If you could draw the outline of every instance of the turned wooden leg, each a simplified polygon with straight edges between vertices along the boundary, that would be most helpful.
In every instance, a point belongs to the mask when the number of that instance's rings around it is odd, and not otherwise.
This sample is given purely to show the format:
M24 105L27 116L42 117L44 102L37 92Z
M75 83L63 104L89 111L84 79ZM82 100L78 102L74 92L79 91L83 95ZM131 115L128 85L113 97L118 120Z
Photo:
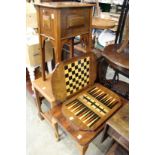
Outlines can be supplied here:
M52 119L52 126L54 130L54 133L56 141L59 141L59 136L58 129L58 125L57 121L53 118Z
M88 145L83 146L78 144L77 143L78 148L80 151L80 155L85 155L86 150L87 152L88 146Z
M41 106L41 100L39 96L39 92L34 88L34 91L36 99L36 103L38 111L38 115L41 120L43 120L44 119L42 115L40 114L42 113Z
M97 80L99 80L99 82L105 85L107 84L107 79L106 78L107 70L109 65L102 57L100 61L99 59L98 66L98 73Z

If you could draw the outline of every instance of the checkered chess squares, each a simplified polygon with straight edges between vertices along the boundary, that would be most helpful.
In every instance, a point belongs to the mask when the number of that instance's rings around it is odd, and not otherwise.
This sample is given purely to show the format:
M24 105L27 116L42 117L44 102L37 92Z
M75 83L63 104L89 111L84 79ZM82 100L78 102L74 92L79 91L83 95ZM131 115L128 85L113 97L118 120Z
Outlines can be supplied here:
M89 84L89 68L90 64L89 66L90 58L88 57L86 58L84 58L76 61L65 66L64 65L65 73L65 80L66 84L67 96L71 95L72 94L81 89Z

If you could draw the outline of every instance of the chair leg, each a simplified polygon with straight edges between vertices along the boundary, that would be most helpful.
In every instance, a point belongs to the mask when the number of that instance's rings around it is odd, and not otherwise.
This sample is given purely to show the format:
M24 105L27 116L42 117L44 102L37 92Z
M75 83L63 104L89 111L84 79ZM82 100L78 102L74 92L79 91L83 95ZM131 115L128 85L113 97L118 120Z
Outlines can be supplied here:
M43 120L44 119L42 115L40 114L42 113L41 106L41 100L39 96L39 92L34 88L34 91L36 99L36 103L38 111L38 115L41 120Z
M58 126L58 125L57 121L53 118L52 119L52 126L54 130L54 133L56 141L59 141L60 137L59 139Z
M88 145L83 146L78 144L77 145L80 152L80 155L85 155L86 152L88 148Z
M100 83L106 86L107 84L108 86L108 83L106 77L107 72L109 64L104 60L106 59L101 58L98 62L98 67L97 65L98 69L98 75L97 80L99 80L99 84Z

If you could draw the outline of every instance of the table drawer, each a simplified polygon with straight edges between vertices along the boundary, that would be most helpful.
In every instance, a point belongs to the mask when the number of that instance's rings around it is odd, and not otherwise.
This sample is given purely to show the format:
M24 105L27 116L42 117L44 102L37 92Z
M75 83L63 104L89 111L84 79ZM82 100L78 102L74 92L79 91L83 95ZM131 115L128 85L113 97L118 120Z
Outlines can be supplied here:
M61 12L61 37L64 38L73 36L88 32L89 32L90 16L90 9L86 8L72 8L70 9L62 9Z
M39 30L41 30L41 34L43 34L54 38L54 27L55 21L54 23L55 18L53 17L55 17L54 10L47 8L40 8L40 25L41 29Z
M69 15L67 18L67 29L71 28L84 26L84 21L85 19L83 15L82 17L79 15Z

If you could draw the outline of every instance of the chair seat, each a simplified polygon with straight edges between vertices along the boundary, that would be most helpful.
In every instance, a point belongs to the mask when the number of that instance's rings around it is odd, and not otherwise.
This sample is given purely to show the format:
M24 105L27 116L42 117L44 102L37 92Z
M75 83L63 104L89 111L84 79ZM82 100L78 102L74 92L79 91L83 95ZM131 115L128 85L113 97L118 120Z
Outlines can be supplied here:
M102 51L102 56L109 61L114 64L118 66L119 67L123 67L125 69L129 69L129 50L130 49L126 48L120 53L117 52L117 50L120 46L121 45L113 44L111 45L110 45L106 47L105 48L103 52Z
M86 131L82 131L74 129L73 127L65 117L62 113L62 105L57 105L54 107L49 111L45 113L44 112L44 117L46 117L51 123L51 118L54 118L63 129L68 133L69 133L72 138L79 144L83 146L88 145L99 133L99 132L103 130L104 126L105 125L100 126L95 132L89 131L91 132Z
M35 89L40 92L40 94L46 98L51 104L54 98L52 91L51 84L51 75L50 74L46 77L46 81L43 81L42 78L39 78L32 82Z
M114 28L116 24L116 21L111 20L107 19L103 19L98 17L93 17L92 20L92 28L101 29L107 29Z

